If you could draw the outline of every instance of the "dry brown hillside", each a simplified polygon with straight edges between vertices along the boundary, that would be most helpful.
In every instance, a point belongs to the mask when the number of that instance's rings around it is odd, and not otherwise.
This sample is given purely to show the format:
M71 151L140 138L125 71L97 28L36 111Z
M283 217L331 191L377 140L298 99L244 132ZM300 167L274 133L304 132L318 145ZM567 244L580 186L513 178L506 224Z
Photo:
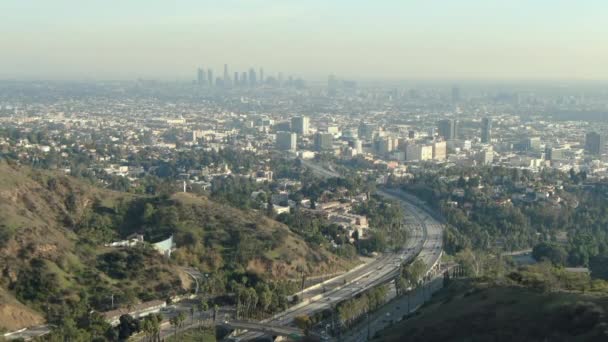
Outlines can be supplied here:
M63 317L62 310L109 310L111 304L109 299L113 294L115 306L128 306L145 300L160 299L187 291L191 281L180 270L179 266L197 267L203 272L212 272L220 281L214 291L220 295L230 278L241 280L244 276L265 281L297 278L302 273L314 275L348 268L352 263L339 258L319 246L311 246L282 224L253 211L244 211L190 194L177 194L171 197L142 196L105 190L63 174L17 166L0 161L0 328L12 330L41 323L44 311L52 322ZM133 233L141 233L151 240L173 235L178 247L171 260L162 257L148 246L137 248L106 248L103 243L126 237Z

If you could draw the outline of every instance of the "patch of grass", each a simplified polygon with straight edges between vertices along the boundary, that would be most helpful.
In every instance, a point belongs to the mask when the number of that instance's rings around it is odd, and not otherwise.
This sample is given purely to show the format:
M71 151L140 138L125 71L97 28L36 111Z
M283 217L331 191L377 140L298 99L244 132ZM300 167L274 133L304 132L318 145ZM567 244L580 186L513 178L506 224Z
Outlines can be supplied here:
M215 332L211 329L193 329L185 332L180 333L176 336L172 335L165 340L168 342L216 342Z

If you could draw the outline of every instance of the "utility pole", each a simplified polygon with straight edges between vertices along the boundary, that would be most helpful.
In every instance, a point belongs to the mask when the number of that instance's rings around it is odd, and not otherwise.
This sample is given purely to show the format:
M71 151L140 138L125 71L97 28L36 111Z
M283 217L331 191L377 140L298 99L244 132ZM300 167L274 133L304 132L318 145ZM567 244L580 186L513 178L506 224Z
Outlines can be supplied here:
M111 309L114 309L114 295L112 292L111 297Z
M303 301L304 293L304 289L305 281L304 272L302 268L301 273L301 279L302 277L301 286L301 292L300 301Z

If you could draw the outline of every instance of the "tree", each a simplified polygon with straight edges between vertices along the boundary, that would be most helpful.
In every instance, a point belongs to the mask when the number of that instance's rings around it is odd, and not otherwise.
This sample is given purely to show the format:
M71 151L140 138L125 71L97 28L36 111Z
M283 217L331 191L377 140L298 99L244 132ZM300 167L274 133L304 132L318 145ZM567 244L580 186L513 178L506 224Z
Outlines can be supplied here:
M123 339L127 339L133 334L140 331L140 325L139 321L135 319L129 314L125 314L120 317L120 323L118 327L119 334L119 338Z
M467 248L457 253L455 257L458 262L469 276L477 277L482 275L483 270L483 266L481 258L478 254Z
M184 325L186 319L186 315L182 312L181 312L176 316L177 318L177 324L178 328L182 328Z
M533 247L532 255L537 261L541 261L545 259L549 261L555 265L565 265L568 255L568 254L564 248L558 245L545 242L543 242Z
M179 328L183 327L183 325L186 319L186 315L183 312L179 312L176 316L174 316L170 319L170 323L174 328L175 329L174 336L177 336L177 331L178 333Z
M201 313L206 312L209 308L209 306L206 300L202 298L197 302L197 308L200 314ZM202 314L201 317L202 319Z
M216 303L214 306L213 321L216 322L217 320L217 316L219 312L219 307Z
M152 314L144 318L142 325L142 329L145 333L148 340L153 342L154 341L160 341L160 325L162 321L162 315L158 314Z
M302 329L305 333L307 336L309 331L311 327L311 321L309 316L307 315L299 315L294 318L294 322L298 328Z
M608 256L604 255L599 255L589 259L589 267L591 271L591 276L596 279L608 280Z

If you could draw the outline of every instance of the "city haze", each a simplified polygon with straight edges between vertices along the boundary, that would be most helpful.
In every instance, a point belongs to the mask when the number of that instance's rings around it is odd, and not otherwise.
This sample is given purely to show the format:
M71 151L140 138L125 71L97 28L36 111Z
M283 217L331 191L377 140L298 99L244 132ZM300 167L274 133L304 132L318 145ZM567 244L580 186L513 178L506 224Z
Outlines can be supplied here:
M0 3L0 12L7 14L0 24L2 54L0 58L0 78L53 79L131 79L135 78L192 79L196 67L220 69L225 62L232 68L242 70L263 67L271 74L281 71L311 79L322 78L331 73L354 78L397 79L536 79L561 79L608 80L608 46L604 43L608 32L605 17L608 5L600 1L512 1L508 2L472 0L454 1L333 1L329 4L323 1L177 1L172 3L144 1L74 1L21 1L7 0Z

